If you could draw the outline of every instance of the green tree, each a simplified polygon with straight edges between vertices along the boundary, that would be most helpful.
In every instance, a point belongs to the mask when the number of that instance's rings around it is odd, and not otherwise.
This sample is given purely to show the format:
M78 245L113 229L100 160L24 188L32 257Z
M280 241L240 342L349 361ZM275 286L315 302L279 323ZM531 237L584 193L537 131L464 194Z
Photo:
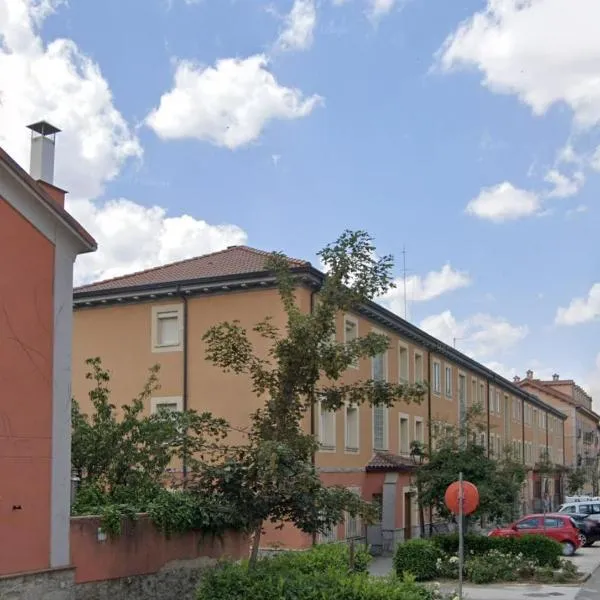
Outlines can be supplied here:
M377 258L371 237L366 233L346 231L338 240L321 251L319 255L327 273L312 312L304 312L296 301L297 282L284 254L274 253L269 260L269 267L276 274L279 294L287 319L285 330L278 329L269 317L254 326L254 331L269 343L267 356L256 353L246 329L237 321L225 322L211 327L204 336L207 359L223 370L250 377L255 395L266 399L264 405L253 416L246 447L231 450L225 463L196 474L197 493L215 493L234 500L246 516L249 528L254 532L253 561L256 557L263 525L266 521L292 523L308 534L323 532L342 519L345 512L368 519L373 517L373 509L344 488L323 486L312 460L318 445L313 435L304 430L302 422L319 400L323 409L338 410L346 404L392 405L398 401L421 401L425 391L424 385L408 385L369 380L346 383L341 379L347 368L361 358L373 357L387 350L389 345L388 336L371 333L345 344L333 341L336 317L341 312L356 311L362 305L382 295L393 286L391 256Z
M571 468L567 473L567 478L566 485L568 495L575 495L579 493L583 488L586 482L586 474L585 469L579 467Z
M91 415L83 414L76 399L72 401L72 467L80 481L72 512L83 514L108 506L128 505L132 510L145 510L163 489L166 482L166 470L173 461L186 459L188 464L199 465L206 457L215 455L227 433L227 423L207 413L199 414L193 411L177 412L160 411L151 415L146 414L150 398L159 387L157 365L150 369L148 379L139 395L132 402L121 407L122 415L118 415L116 406L110 402L110 375L102 366L100 357L86 360L89 370L86 377L94 383L89 395L93 410Z
M463 423L457 427L446 424L435 424L434 428L438 433L431 452L426 452L426 463L417 471L416 478L422 497L421 501L426 506L433 506L439 515L450 516L444 501L445 491L449 485L458 479L460 471L466 480L477 486L480 497L479 507L472 516L489 518L493 521L513 518L515 509L526 474L524 466L513 458L510 452L506 451L504 456L494 459L487 456L487 449L481 442L481 434L485 427L481 419L481 407L475 406L466 411Z

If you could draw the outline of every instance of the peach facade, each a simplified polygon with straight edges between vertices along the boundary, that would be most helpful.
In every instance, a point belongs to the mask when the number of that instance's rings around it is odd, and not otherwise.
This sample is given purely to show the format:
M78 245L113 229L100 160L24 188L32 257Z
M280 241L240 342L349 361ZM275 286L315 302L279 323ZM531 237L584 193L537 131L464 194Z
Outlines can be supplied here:
M71 359L73 264L77 254L94 250L95 243L73 218L0 148L0 346L0 378L3 396L0 405L0 548L0 575L62 567L69 565L70 439L70 377Z
M340 342L375 331L388 335L391 343L384 357L362 361L347 370L344 381L382 377L390 381L428 381L430 390L420 404L399 403L390 409L376 409L365 406L340 410L335 415L314 409L312 429L323 447L314 459L324 481L352 488L365 499L380 501L393 509L386 522L390 529L406 529L405 536L418 526L418 513L411 481L410 443L414 440L432 444L437 422L458 423L461 409L477 403L483 407L485 431L478 439L494 457L508 448L533 471L541 455L547 451L557 465L563 463L562 413L493 372L373 303L356 314L338 314L336 340ZM250 382L243 377L224 373L206 361L202 336L210 326L221 321L237 319L248 329L269 315L277 326L284 326L285 316L271 275L266 272L224 280L199 277L194 281L168 283L163 272L160 287L147 283L126 286L120 279L75 291L73 393L85 411L89 384L85 379L85 358L99 356L111 373L112 401L118 405L126 403L140 391L150 365L160 363L162 388L148 406L149 412L161 404L212 412L229 420L235 426L247 426L249 414L262 404L251 392ZM310 545L312 539L287 526L281 531L267 531L262 542L299 547ZM316 297L320 274L310 269L297 289L297 301L302 310L308 312ZM363 534L359 523L342 524L328 537ZM532 504L536 491L533 474L523 498L524 505ZM259 350L266 353L265 341L251 335ZM372 461L391 457L395 463L386 467ZM144 282L152 277L151 271L132 277ZM187 340L187 377L184 367Z

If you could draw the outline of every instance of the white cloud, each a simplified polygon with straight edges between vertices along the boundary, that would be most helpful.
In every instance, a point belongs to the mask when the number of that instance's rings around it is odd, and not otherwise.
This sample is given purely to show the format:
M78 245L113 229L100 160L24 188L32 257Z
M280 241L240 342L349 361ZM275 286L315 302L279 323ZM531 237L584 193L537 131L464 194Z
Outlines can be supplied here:
M374 21L378 20L386 14L390 13L396 3L396 0L368 0L369 4L368 13L369 17Z
M551 191L547 193L547 197L554 198L566 198L574 195L578 193L585 182L585 177L582 171L575 172L571 178L561 173L556 169L552 169L545 175L545 181L555 187Z
M496 223L523 218L534 215L540 211L541 203L538 195L532 192L516 188L509 182L504 182L495 186L482 189L477 197L471 200L466 207L467 214Z
M598 64L600 60L600 37L597 32L600 19L600 3L596 0L579 0L575 3L564 0L488 0L487 7L462 23L447 39L438 55L439 64L446 70L473 66L483 73L483 84L495 92L517 95L537 115L543 115L553 104L564 103L572 109L578 127L587 128L600 124L600 86L598 78Z
M412 275L406 278L406 296L408 303L429 301L446 293L469 286L471 282L470 276L466 272L454 270L450 264L446 264L438 271L431 271L424 276ZM404 283L402 277L395 280L396 287L389 292L379 300L386 305L394 312L400 315L404 315Z
M247 239L245 232L235 225L212 225L188 215L168 216L165 209L158 206L146 207L126 199L116 199L101 205L85 200L70 202L67 209L87 227L99 243L98 252L79 257L76 262L75 277L78 284L90 281L112 277L223 249L230 245L244 244Z
M565 325L570 326L584 323L600 318L600 283L596 283L591 288L586 297L582 297L574 298L566 308L558 308L554 322L559 325Z
M61 0L0 0L0 143L23 167L28 168L30 136L24 125L45 118L64 130L57 138L55 183L68 189L67 208L98 239L98 252L78 258L75 269L77 283L116 275L245 242L246 234L234 225L213 226L187 215L170 217L162 207L149 208L128 200L115 200L102 204L94 200L102 191L105 182L117 176L127 158L141 157L141 147L123 117L114 106L111 91L98 66L85 56L71 40L57 40L45 45L37 31L44 18L61 4Z
M456 347L463 352L479 360L485 359L502 353L510 349L527 336L529 331L527 326L514 326L505 319L481 313L473 315L462 321L457 320L451 311L447 310L442 313L425 318L420 324L421 328L435 337L452 346L456 340Z
M588 211L588 207L583 204L581 204L576 207L567 211L566 214L567 217L571 217L575 215L584 213Z
M598 353L595 359L594 367L587 375L582 382L582 386L592 397L595 401L594 404L594 408L597 412L599 410L600 396L600 353Z
M294 0L292 8L290 12L285 19L284 27L276 43L276 47L282 50L306 50L312 45L314 38L314 30L316 25L317 19L315 0Z
M323 101L317 94L304 99L302 92L279 84L272 73L267 70L268 60L265 55L260 54L243 59L219 59L214 67L199 67L186 60L177 65L173 89L163 95L158 106L147 118L147 124L163 139L195 138L232 149L246 145L257 139L269 122L276 119L285 120L297 119L308 115Z
M57 137L56 168L56 183L69 189L74 197L93 197L100 194L105 182L115 177L126 160L132 157L141 157L141 146L125 120L114 106L111 91L97 64L83 54L72 40L58 39L46 45L39 34L38 27L49 14L63 2L59 0L0 0L0 143L21 165L28 166L30 136L25 126L37 120L46 119L64 131Z

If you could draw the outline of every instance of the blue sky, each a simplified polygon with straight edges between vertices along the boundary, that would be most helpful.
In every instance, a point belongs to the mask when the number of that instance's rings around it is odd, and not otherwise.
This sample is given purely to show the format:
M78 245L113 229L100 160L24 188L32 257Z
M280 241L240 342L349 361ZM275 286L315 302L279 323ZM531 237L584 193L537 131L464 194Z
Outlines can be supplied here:
M509 376L532 368L543 377L555 372L575 378L600 395L600 254L597 250L600 138L599 41L592 24L600 19L600 7L595 0L582 0L576 10L568 0L468 0L460 3L429 0L105 0L101 3L48 0L0 0L0 143L26 166L29 137L23 125L44 117L63 129L57 143L56 183L70 190L69 208L100 241L100 251L77 264L78 281L98 279L242 243L316 261L314 253L348 227L366 229L375 237L379 252L395 254L400 277L402 247L407 251L409 319L451 343ZM403 314L402 286L384 302Z

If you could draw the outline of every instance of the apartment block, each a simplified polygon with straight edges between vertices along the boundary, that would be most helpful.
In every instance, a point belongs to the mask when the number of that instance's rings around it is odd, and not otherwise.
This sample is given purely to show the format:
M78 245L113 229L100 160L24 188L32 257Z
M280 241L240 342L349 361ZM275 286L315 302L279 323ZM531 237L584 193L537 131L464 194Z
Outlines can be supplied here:
M561 411L567 417L564 423L564 444L565 454L564 461L565 465L572 468L579 467L584 469L587 474L587 486L585 492L591 494L598 495L598 462L600 450L600 416L592 409L592 398L573 380L560 378L559 374L554 374L551 380L544 380L534 377L533 371L528 370L525 379L515 378L515 382L523 389L537 396L546 403ZM557 435L553 430L552 435Z
M336 340L343 343L373 331L389 336L389 350L377 357L358 361L343 375L346 382L369 379L399 382L428 382L428 391L421 404L401 402L392 407L348 406L338 412L323 411L318 404L305 425L317 434L321 448L314 459L325 484L346 486L366 499L382 503L382 521L375 533L383 546L418 532L418 512L412 478L418 466L409 453L412 441L434 444L436 427L443 423L458 424L468 407L478 403L482 408L485 427L478 440L492 456L500 456L506 448L531 468L530 480L522 500L529 507L535 498L534 472L540 456L547 453L558 466L564 464L564 414L557 408L430 335L376 303L368 302L353 313L337 315ZM278 295L274 276L265 269L268 253L243 246L234 246L223 251L79 288L74 293L73 395L85 408L89 382L85 378L85 358L99 355L112 374L111 388L115 405L124 404L141 390L151 364L160 363L161 391L147 406L149 412L162 405L177 409L191 408L216 413L240 428L248 424L249 415L262 404L252 393L250 380L222 372L206 361L202 336L209 327L221 321L237 319L247 328L258 351L267 353L266 341L251 332L252 325L270 315L275 325L284 327L286 317ZM324 275L307 262L290 258L290 267L297 281L297 302L301 310L308 312L317 300ZM265 535L265 544L274 541L298 548L309 545L312 540L290 527ZM352 536L364 530L357 520L349 519L324 537L328 540ZM547 492L560 497L560 481L555 481Z

